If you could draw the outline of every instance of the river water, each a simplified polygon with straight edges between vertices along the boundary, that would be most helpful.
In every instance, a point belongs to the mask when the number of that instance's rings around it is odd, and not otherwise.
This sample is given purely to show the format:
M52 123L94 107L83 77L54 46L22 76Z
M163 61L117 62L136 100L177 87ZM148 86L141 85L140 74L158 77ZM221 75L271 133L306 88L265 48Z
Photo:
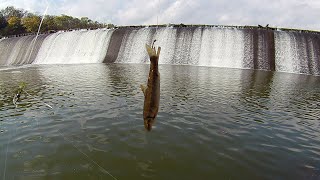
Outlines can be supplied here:
M91 64L87 65L42 65L22 66L18 68L1 68L0 76L0 179L85 179L244 179L320 179L320 135L319 130L320 100L320 77L267 71L188 66L160 65L161 83L161 95L159 115L151 132L144 130L142 115L143 107L143 94L139 88L140 84L146 83L149 66L142 64ZM28 83L16 107L11 101L20 82Z

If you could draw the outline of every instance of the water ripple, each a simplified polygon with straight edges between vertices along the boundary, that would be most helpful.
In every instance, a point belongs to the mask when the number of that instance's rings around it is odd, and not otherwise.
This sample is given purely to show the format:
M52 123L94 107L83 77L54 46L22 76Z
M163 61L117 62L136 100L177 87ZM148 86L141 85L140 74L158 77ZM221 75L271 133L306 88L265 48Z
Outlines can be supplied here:
M182 179L198 179L199 173L203 179L317 179L320 175L317 165L320 161L319 118L320 78L316 77L261 71L200 67L160 65L161 89L160 110L153 129L150 133L144 130L142 117L143 95L139 88L140 84L145 84L149 69L147 65L127 64L91 64L93 65L35 66L19 69L19 72L9 72L13 70L0 71L0 143L0 157L5 157L6 142L11 141L8 150L6 177L37 179L109 179L108 171L118 179L171 179L175 177ZM22 80L27 83L26 91L31 95L23 95L16 108L12 103L13 91ZM0 177L3 177L4 159L0 158ZM52 109L47 107L44 103L50 104Z

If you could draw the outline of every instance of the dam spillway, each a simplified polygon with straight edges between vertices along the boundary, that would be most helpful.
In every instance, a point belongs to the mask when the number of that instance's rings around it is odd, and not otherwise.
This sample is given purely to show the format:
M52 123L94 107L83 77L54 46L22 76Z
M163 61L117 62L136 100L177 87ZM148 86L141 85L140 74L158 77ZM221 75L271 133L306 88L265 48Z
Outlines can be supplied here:
M162 47L159 63L164 64L190 65L248 69L254 69L296 73L316 75L320 75L320 33L314 32L308 32L293 30L278 30L263 28L213 27L207 26L188 26L186 27L122 27L115 29L82 30L65 32L57 32L52 34L40 35L35 42L35 36L30 36L10 38L0 40L0 65L43 64L66 64L89 63L148 63L148 59L144 44L150 44L156 39L155 45Z
M35 34L34 36L14 37L15 38L1 39L0 42L0 65L6 65L4 66L14 65L29 64L33 63L37 55L42 43L47 36L48 35L40 35L36 38Z

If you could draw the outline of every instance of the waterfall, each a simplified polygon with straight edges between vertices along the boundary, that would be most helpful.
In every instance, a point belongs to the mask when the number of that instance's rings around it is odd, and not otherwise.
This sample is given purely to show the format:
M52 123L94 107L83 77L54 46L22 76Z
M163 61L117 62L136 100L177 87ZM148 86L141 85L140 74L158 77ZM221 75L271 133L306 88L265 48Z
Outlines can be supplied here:
M237 68L243 68L243 62L245 53L244 44L245 39L244 38L244 33L240 30L220 28L208 28L204 29L201 41L202 40L200 52L199 65L204 66L224 67Z
M48 36L44 41L40 49L36 58L33 63L36 64L65 64L88 63L101 63L105 56L109 43L110 38L113 30L100 29L98 30L62 32L55 33Z
M276 71L288 72L295 73L310 74L319 75L320 71L319 62L319 47L320 43L319 39L319 35L302 33L296 32L288 32L280 31L275 33L275 42L276 60L275 58L276 64Z
M171 62L174 62L174 57L176 38L176 29L168 27L169 28L158 28L156 33L154 35L153 39L156 39L157 41L155 45L155 46L159 46L163 49L161 49L161 54L159 59L159 63L162 64L174 64Z
M189 65L234 68L266 70L305 74L320 75L320 33L291 30L287 30L283 31L263 28L192 26L182 27L176 26L172 27L122 27L115 29L82 30L65 32L59 32L47 35L41 35L37 41L29 62L27 56L30 51L32 41L35 36L29 36L4 39L0 40L0 65L35 64L64 64L87 63L150 63L145 48L145 44L150 44L156 39L155 46L161 46L162 50L160 55L159 64L166 64Z
M0 65L6 65L4 66L13 65L29 64L33 61L29 59L35 58L44 39L45 39L46 35L40 35L35 43L33 43L36 36L30 36L18 37L3 39L0 42ZM31 53L31 51L33 47L33 51Z
M114 61L117 63L144 63L148 59L148 55L145 52L145 43L150 44L152 40L153 31L149 28L143 28L139 29L135 29L126 33L123 38L122 44L121 44L117 59Z
M156 30L151 28L143 28L126 31L121 33L121 37L117 35L118 39L121 43L117 57L113 62L120 63L148 63L147 55L145 51L145 44L151 44L153 40L157 40L155 44L157 46L162 46L161 55L159 61L160 64L179 64L188 65L211 66L217 67L240 68L254 69L275 70L269 66L271 66L271 61L274 60L274 52L272 51L273 41L270 41L270 34L274 34L266 30L254 31L249 32L243 29L229 28L205 27L189 27L183 28L161 27ZM256 35L251 35L255 33L256 31ZM252 41L257 41L256 43Z

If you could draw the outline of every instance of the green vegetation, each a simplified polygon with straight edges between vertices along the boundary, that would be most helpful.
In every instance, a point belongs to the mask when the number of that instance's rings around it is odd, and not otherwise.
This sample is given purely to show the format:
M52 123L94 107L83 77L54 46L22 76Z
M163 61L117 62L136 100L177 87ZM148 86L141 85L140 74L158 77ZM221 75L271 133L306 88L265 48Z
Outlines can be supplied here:
M9 6L4 9L0 10L0 38L6 36L22 34L29 33L37 33L38 29L42 17L41 15L29 12L22 9L18 9L12 6ZM87 17L77 18L63 14L59 16L49 15L45 16L41 27L40 32L43 33L51 31L63 30L78 29L91 29L102 28L106 27L111 28L115 26L112 24L105 24L97 22L92 20Z

